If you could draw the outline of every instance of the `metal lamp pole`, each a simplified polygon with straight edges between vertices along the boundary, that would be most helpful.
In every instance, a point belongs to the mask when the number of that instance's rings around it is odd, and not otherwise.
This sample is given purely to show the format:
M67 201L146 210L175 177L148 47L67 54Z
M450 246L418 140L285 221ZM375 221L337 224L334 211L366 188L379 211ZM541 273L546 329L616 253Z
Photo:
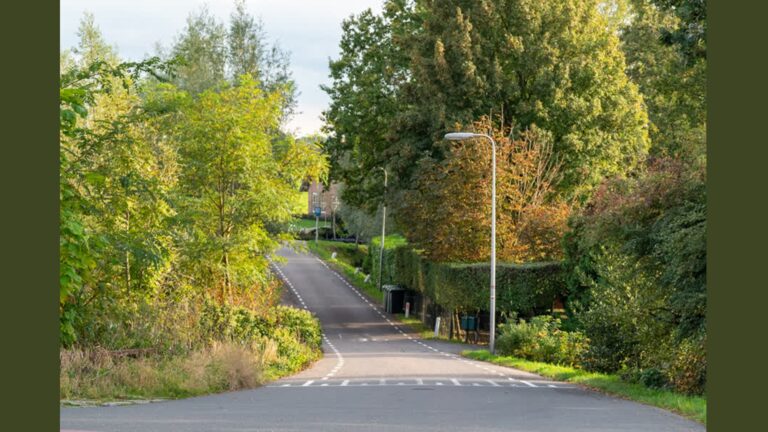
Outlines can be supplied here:
M449 133L445 135L445 139L455 141L464 140L474 138L486 138L491 142L492 148L492 204L491 227L491 259L490 292L490 327L489 350L491 354L495 354L495 322L496 300L496 144L492 137L485 134L481 134L461 132Z
M384 193L382 203L382 231L380 243L379 269L378 280L378 287L381 292L382 290L383 259L384 253L385 234L386 212L386 202L387 178L387 171L384 167L379 167L384 173Z

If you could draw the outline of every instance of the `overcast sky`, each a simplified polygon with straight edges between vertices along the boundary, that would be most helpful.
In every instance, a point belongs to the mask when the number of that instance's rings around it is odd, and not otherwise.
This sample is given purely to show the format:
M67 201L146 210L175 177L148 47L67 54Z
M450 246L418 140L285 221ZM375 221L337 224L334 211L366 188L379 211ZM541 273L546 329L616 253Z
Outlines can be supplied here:
M326 94L319 89L319 84L328 83L328 59L337 57L343 19L369 8L380 12L382 0L245 0L250 13L262 19L268 38L291 53L291 68L300 93L298 100L299 112L289 124L290 129L301 135L318 132L322 124L319 117L329 101ZM154 52L154 45L159 42L166 47L171 45L175 37L184 28L188 14L199 10L202 5L207 4L210 11L222 21L227 21L234 7L234 0L60 0L60 45L62 50L77 45L76 32L83 13L87 11L94 14L95 20L106 40L117 47L121 58L128 60L139 60Z

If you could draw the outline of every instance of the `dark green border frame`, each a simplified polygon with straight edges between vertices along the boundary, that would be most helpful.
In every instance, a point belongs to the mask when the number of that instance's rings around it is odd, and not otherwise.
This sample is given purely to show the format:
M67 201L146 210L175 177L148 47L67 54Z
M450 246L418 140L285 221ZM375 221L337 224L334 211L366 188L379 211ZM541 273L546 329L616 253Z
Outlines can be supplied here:
M765 273L767 252L765 173L768 169L768 113L766 107L768 95L765 40L768 40L767 5L760 2L719 1L708 1L709 111L709 210L708 227L709 345L708 422L710 431L761 430L766 385L765 325L764 310L768 302ZM56 286L58 282L58 122L57 95L59 36L59 2L13 2L3 4L1 35L3 42L3 142L0 175L4 250L0 323L3 330L2 349L3 392L7 397L2 410L3 430L58 430L58 322Z
M708 240L708 423L710 431L733 431L764 430L766 371L766 328L764 307L768 304L768 293L765 273L767 268L766 193L763 188L768 170L768 111L765 106L768 95L765 42L768 38L766 21L768 6L765 2L737 2L720 0L708 2Z
M3 42L2 57L2 135L0 182L2 189L0 196L3 256L2 262L0 323L3 333L0 347L3 377L2 392L6 397L1 409L3 430L50 431L59 429L58 364L58 153L58 87L59 15L58 2L14 2L3 2L0 38Z

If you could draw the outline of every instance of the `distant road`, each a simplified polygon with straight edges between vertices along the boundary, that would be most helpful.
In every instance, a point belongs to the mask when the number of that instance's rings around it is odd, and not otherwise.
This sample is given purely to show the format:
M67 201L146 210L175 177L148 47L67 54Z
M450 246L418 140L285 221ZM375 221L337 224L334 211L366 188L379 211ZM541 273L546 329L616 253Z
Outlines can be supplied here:
M703 426L663 410L607 396L517 370L464 359L456 354L465 347L456 344L420 340L381 311L314 256L282 248L278 254L288 259L277 267L289 284L296 304L317 314L324 329L324 358L304 372L257 389L142 405L61 409L61 430L94 431L239 431L539 431L543 432L618 431L626 432L705 431Z

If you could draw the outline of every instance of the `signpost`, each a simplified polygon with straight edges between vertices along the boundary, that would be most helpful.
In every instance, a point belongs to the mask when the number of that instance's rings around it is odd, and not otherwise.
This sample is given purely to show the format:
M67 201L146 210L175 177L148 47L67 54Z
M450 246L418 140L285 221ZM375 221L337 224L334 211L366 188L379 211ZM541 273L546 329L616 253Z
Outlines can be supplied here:
M321 214L322 210L319 204L319 197L317 192L313 192L313 200L314 214L316 218L315 242L316 246L318 244L319 234L319 218Z

